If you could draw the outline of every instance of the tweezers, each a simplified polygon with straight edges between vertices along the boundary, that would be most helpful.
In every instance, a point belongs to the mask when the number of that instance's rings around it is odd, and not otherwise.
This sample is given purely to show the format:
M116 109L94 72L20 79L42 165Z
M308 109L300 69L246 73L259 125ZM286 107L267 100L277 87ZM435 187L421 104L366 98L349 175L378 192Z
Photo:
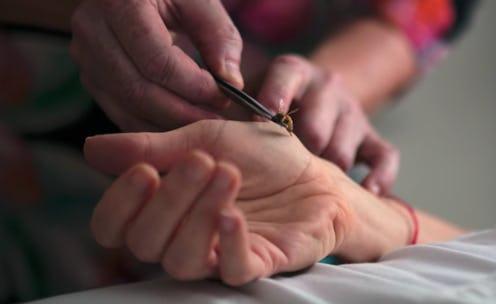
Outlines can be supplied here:
M245 92L235 87L227 81L221 79L215 75L213 75L214 79L221 90L227 97L239 104L246 107L252 111L256 114L269 120L289 130L288 125L280 118L282 117L281 113L274 113L268 109L254 98Z

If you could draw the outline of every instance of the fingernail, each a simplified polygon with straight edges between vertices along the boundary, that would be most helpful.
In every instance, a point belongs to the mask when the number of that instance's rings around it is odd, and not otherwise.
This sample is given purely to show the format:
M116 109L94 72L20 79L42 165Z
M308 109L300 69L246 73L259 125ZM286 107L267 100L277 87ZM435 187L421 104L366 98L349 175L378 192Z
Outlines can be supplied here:
M198 155L194 155L196 156L192 156L191 160L189 161L185 164L184 173L187 179L191 182L200 182L206 179L209 175L210 171L208 167L204 164L202 160L200 160Z
M227 60L224 64L225 75L224 76L234 85L239 88L243 88L244 84L243 78L239 69L239 65L235 62L231 60Z
M232 181L231 177L225 172L219 169L215 176L212 184L212 188L219 191L224 191L230 188Z
M148 168L144 165L138 165L133 171L129 177L129 181L133 188L137 191L141 193L145 192L148 187L149 187L150 183L149 173L147 172Z
M222 210L220 213L220 229L226 233L230 233L234 231L235 227L235 220L232 213L228 210Z
M85 144L93 139L95 136L90 136L86 137L84 142Z
M377 183L373 182L369 184L367 188L369 189L369 191L377 195L380 193L380 188Z

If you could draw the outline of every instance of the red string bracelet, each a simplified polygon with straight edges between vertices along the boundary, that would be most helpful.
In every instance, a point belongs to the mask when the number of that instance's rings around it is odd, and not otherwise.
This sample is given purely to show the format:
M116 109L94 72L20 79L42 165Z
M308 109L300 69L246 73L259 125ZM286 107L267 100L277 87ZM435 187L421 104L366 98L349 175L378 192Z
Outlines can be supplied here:
M413 225L412 230L412 236L410 242L407 244L412 245L413 245L417 244L418 240L419 226L418 218L415 210L411 205L407 203L403 200L398 198L398 197L391 195L388 196L396 202L403 206L408 212L412 220Z

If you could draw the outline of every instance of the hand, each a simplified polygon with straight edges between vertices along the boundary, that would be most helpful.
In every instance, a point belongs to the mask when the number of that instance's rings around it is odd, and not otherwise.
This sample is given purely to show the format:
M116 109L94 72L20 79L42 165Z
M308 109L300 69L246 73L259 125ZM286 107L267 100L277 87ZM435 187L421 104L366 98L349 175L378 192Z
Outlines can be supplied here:
M361 184L375 194L383 194L388 193L395 181L399 163L399 155L395 149L381 138L370 124L359 103L348 94L338 76L321 69L302 57L290 55L284 55L275 59L269 68L262 85L258 97L260 101L274 111L286 113L290 107L299 110L293 115L295 123L295 132L308 149L314 153L337 164L340 168L346 171L356 163L365 163L371 171Z
M81 81L111 119L124 130L158 130L171 129L202 119L220 117L209 110L226 107L226 99L222 96L209 72L199 67L177 44L185 36L193 42L205 63L214 73L240 87L244 85L239 69L242 44L240 36L219 0L208 1L198 0L146 0L142 1L94 0L84 0L72 17L73 40L71 46L71 53L81 70Z
M85 145L85 155L90 164L107 173L122 174L106 192L95 209L92 220L92 228L97 241L107 247L127 246L136 257L146 262L161 262L165 270L176 279L187 280L218 276L228 284L237 285L277 273L302 269L331 253L356 261L376 258L386 251L403 244L408 237L404 221L395 222L399 217L380 203L376 197L361 189L333 165L313 155L293 136L288 136L285 130L271 123L246 123L216 120L199 122L167 133L142 133L106 135L89 138ZM372 216L380 223L388 217L387 228L394 232L392 237L369 223ZM128 169L141 161L151 165L140 164ZM359 236L366 235L366 241Z

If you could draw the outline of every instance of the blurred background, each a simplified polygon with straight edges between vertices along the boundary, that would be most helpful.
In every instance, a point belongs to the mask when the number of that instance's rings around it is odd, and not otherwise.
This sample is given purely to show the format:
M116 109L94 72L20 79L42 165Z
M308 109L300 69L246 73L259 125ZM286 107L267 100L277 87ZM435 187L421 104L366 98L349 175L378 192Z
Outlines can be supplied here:
M393 105L374 117L374 123L381 133L401 150L401 166L398 180L393 190L396 194L417 207L446 218L466 228L487 228L496 226L496 36L496 1L481 1L480 6L476 9L472 24L467 31L456 44L447 59L438 66L424 79Z

